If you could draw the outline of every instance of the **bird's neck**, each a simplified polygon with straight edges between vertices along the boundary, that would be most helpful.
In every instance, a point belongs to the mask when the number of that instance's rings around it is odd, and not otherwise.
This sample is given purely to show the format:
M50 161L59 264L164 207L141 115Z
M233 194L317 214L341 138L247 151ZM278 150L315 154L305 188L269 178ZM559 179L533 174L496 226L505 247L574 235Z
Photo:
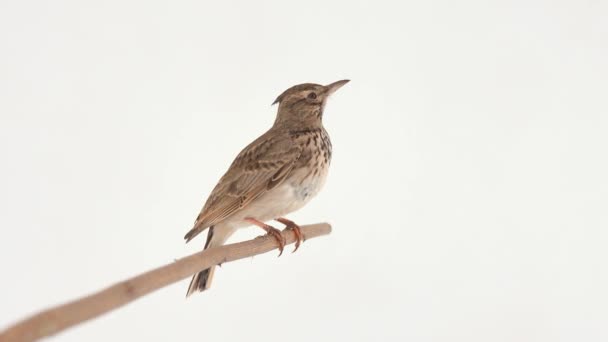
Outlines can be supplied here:
M303 122L278 122L273 125L273 129L277 130L294 131L311 131L324 128L321 121L315 122Z
M323 108L321 107L296 110L292 108L279 108L276 119L274 123L274 127L283 128L309 129L322 128L323 126L322 120Z

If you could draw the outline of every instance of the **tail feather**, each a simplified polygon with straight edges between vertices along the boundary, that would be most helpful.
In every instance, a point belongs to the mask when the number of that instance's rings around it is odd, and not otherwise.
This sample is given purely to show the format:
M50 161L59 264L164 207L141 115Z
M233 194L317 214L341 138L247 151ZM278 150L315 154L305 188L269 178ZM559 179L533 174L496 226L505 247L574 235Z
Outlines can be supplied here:
M213 276L215 270L215 266L204 270L193 276L187 291L186 298L193 294L197 292L202 292L206 290L210 287Z
M213 266L194 275L190 283L186 296L187 297L197 292L202 292L210 288L216 266ZM234 231L235 230L228 226L211 226L208 231L207 238L204 249L223 245L225 242Z
M215 266L213 266L200 272L193 276L187 291L186 297L188 297L194 293L203 291L207 290L210 286L212 277L214 272ZM204 248L205 249L209 248L211 244L212 240L214 236L214 228L213 226L208 229L207 239ZM193 229L189 234L192 233ZM185 236L188 238L188 235Z

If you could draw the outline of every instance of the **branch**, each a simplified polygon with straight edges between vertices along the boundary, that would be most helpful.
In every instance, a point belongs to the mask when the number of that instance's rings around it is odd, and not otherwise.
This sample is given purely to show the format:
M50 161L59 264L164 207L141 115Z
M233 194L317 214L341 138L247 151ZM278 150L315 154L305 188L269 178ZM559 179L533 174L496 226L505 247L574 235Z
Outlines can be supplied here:
M42 311L9 327L4 331L0 333L0 341L33 341L56 334L61 331L125 305L147 294L188 277L202 270L218 264L250 257L276 249L278 245L273 238L256 238L256 239L209 249L191 255L118 283L91 295ZM308 239L329 234L332 227L326 223L301 226L304 238ZM286 230L281 233L285 238L288 245L295 241L294 233L290 230Z

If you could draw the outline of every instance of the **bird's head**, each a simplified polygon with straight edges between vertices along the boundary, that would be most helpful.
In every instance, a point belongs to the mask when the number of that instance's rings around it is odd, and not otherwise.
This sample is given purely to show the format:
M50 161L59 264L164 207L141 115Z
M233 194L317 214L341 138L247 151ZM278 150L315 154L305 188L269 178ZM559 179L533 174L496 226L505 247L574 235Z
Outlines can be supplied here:
M341 80L324 86L319 84L305 83L294 86L284 91L273 103L279 105L275 126L278 124L298 124L296 125L321 123L324 107L328 97L350 80Z

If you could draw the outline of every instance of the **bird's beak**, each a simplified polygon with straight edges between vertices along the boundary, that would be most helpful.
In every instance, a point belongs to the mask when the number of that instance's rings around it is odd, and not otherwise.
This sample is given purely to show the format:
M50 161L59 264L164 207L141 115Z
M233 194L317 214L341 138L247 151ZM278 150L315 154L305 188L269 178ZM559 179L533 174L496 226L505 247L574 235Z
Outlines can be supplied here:
M344 85L350 81L351 80L341 80L332 83L324 87L327 89L327 94L328 96L332 94Z

